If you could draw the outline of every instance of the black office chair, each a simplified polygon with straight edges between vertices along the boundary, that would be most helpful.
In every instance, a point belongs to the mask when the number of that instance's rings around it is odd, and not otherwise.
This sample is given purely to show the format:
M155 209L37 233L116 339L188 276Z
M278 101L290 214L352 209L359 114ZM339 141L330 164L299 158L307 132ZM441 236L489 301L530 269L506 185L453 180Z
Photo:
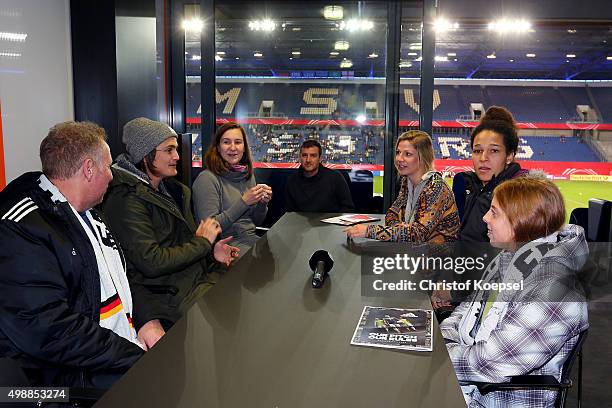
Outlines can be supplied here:
M521 375L511 377L510 382L499 383L495 383L464 381L459 381L460 385L476 385L481 395L497 391L530 390L542 389L559 391L555 403L555 407L561 408L565 407L568 390L572 387L573 383L570 377L572 367L577 356L578 358L578 392L577 399L579 408L581 407L582 389L582 347L588 332L588 328L579 334L578 340L562 367L561 379L559 382L553 375Z

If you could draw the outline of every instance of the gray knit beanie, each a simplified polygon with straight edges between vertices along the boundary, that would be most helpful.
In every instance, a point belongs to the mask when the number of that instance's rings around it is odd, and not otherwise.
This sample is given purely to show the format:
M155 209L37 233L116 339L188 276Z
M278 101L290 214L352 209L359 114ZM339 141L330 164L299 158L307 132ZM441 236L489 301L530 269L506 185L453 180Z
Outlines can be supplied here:
M123 135L122 139L126 147L127 151L133 160L135 164L141 162L143 158L160 144L170 137L177 137L177 133L167 125L161 122L151 120L143 117L139 117L130 121L123 126Z

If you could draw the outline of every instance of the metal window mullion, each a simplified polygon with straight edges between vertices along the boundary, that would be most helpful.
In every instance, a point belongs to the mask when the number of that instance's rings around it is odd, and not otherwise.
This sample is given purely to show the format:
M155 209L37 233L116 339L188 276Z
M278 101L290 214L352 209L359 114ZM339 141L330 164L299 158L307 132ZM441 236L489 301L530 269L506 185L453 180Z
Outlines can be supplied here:
M419 125L420 130L424 131L431 135L432 133L433 109L434 68L435 54L435 35L434 22L436 15L437 0L423 0L422 46L421 76L420 80Z
M201 139L203 152L206 151L212 140L215 130L216 114L215 91L215 4L214 0L201 0L200 5L200 15L204 23L200 38L201 42L201 124Z
M402 9L400 1L390 1L387 5L387 15L386 62L385 103L386 107L385 116L384 164L383 189L383 211L386 212L394 200L396 195L395 187L396 173L394 163L394 149L395 141L398 135L399 119L399 100L400 70L399 66L400 58L401 34L401 15Z

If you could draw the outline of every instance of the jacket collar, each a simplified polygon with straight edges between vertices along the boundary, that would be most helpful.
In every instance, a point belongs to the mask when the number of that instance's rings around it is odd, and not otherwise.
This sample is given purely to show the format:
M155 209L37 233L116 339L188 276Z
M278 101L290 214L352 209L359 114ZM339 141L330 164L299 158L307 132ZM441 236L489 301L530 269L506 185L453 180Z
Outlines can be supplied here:
M171 213L178 218L185 221L185 219L180 208L178 208L177 204L171 196L160 193L154 190L152 186L134 174L118 166L113 165L112 169L113 175L113 180L110 185L114 186L125 185L130 187L136 195L142 199ZM183 201L189 202L190 196L186 190L181 188L183 185L170 178L164 181L171 188L180 188L183 197Z

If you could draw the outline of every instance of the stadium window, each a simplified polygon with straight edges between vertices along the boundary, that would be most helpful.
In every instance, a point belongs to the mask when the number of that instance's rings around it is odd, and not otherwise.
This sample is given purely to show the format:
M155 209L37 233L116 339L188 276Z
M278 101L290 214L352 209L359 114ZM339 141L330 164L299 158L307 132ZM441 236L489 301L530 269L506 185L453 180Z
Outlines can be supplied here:
M377 136L384 131L387 6L381 2L342 2L343 17L339 20L329 14L324 16L325 2L308 2L308 9L299 1L240 1L238 2L215 1L215 31L216 123L234 120L244 125L255 162L280 163L297 162L301 142L308 138L317 138L326 150L326 162L336 167L350 169L355 163L378 174L383 169L384 139ZM198 132L198 109L200 105L200 70L206 69L203 59L192 58L200 49L199 36L186 34L186 44L187 123L192 131ZM193 153L194 160L201 160L201 154ZM315 36L322 40L314 43L309 40ZM194 146L194 152L201 152L201 146Z

